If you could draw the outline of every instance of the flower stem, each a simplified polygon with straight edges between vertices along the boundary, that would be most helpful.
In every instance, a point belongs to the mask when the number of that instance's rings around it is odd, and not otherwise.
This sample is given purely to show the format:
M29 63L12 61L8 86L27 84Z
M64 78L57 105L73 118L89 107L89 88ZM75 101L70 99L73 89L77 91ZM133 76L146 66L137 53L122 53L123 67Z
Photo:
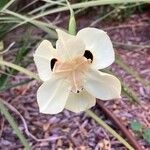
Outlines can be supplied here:
M69 23L68 30L70 34L75 35L76 33L76 22L73 9L72 8L68 0L66 0L68 8L69 8L70 12L70 16Z
M108 125L102 120L93 112L90 110L86 110L86 113L92 118L100 125L108 131L117 139L119 140L117 141L119 141L130 150L134 150L134 148L127 142L125 141L127 140L125 140L115 131Z
M37 79L35 80L40 80L39 77L30 71L22 67L12 63L2 60L0 60L0 65L4 66L2 65L10 67L18 71L20 71L20 72L25 74L32 78Z
M20 140L21 142L24 146L26 150L30 150L31 149L29 144L28 143L26 139L19 129L14 119L10 114L4 104L0 101L0 110L1 112L5 117L13 129Z

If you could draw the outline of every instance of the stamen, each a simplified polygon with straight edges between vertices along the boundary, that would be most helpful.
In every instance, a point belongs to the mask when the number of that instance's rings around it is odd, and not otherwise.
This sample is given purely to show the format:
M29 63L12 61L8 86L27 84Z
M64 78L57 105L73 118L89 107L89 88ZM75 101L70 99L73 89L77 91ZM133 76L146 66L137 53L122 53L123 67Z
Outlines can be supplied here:
M54 67L54 66L57 61L57 59L55 58L53 58L50 63L51 69L52 71Z
M85 50L84 57L88 59L91 59L91 63L93 60L93 55L89 50Z
M78 81L76 73L73 71L72 73L73 79L73 83L75 90L76 93L78 90Z
M84 89L82 89L83 87L83 78L86 71L87 71L91 64L91 56L90 59L85 58L87 57L80 56L70 61L64 62L59 61L59 60L57 61L56 59L51 61L51 64L52 62L54 66L52 66L53 72L54 73L63 78L67 80L71 85L71 92L78 93Z

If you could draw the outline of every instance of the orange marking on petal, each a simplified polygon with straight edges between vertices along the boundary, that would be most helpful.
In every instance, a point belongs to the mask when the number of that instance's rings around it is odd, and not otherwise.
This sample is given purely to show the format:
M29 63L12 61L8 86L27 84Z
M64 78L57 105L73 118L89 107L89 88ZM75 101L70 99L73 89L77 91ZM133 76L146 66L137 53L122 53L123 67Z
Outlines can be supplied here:
M83 83L83 77L85 73L88 69L91 63L91 62L84 57L80 57L82 56L78 57L74 59L67 62L63 62L59 61L56 62L53 70L54 73L68 80L69 82L72 86L72 91L76 93L76 92L81 91Z

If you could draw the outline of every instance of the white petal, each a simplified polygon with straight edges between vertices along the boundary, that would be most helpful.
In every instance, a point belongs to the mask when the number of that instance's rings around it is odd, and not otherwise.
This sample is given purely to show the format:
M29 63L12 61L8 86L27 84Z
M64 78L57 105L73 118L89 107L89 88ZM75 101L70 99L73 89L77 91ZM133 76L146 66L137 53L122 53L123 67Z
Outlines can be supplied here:
M40 44L36 50L34 55L46 58L46 59L50 60L52 56L53 57L56 53L56 49L54 49L50 41L46 40L43 40Z
M63 41L66 41L74 37L75 37L75 36L68 33L60 29L56 29L57 35L58 35L58 39L63 39Z
M46 81L48 81L50 78L52 73L50 65L50 60L44 59L46 58L40 57L35 55L34 58L35 63L38 71L38 74L41 80Z
M37 99L39 107L41 113L50 114L55 114L61 112L64 108L68 97L70 92L70 87L69 87L67 82L64 80L56 78L51 78L50 80L43 83L40 87L37 92Z
M71 92L67 100L67 102L65 108L73 112L79 113L78 112L84 111L94 106L96 102L95 97L94 97L88 93L88 92L84 90L85 91L78 92L80 93L75 93Z
M66 33L63 31L57 29L58 37L58 39L56 43L56 48L58 53L58 57L64 61L73 59L74 58L78 56L82 56L84 54L85 50L85 45L83 41L81 39L74 36L70 35L67 33Z
M98 69L102 69L107 67L113 63L114 61L114 52L111 40L110 39L106 32L105 32L102 30L94 28L84 28L77 33L77 37L82 38L86 46L86 50L89 50L93 55L93 60L92 64L94 68Z
M55 50L50 42L46 40L42 41L41 43L35 52L34 56L34 60L38 71L39 77L42 79L40 80L46 81L50 79L52 71L51 73L51 69L50 64L51 59L55 57L56 53L56 50Z
M104 100L108 100L118 98L122 98L120 97L121 91L121 84L119 80L114 76L109 74L98 71L94 69L90 68L87 74L86 75L85 79L84 88L91 94L97 98Z

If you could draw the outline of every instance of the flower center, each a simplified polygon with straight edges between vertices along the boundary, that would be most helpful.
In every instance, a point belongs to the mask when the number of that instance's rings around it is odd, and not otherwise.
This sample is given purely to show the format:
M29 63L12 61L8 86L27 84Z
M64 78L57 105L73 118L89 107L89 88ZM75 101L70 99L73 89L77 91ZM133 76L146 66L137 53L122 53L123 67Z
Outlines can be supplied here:
M83 78L85 73L86 73L90 66L91 62L91 60L84 57L84 56L80 56L76 58L74 58L74 59L67 62L62 62L58 60L57 63L56 61L53 69L53 72L57 75L58 75L66 79L67 79L67 80L71 86L72 87L71 91L77 93L83 89Z

